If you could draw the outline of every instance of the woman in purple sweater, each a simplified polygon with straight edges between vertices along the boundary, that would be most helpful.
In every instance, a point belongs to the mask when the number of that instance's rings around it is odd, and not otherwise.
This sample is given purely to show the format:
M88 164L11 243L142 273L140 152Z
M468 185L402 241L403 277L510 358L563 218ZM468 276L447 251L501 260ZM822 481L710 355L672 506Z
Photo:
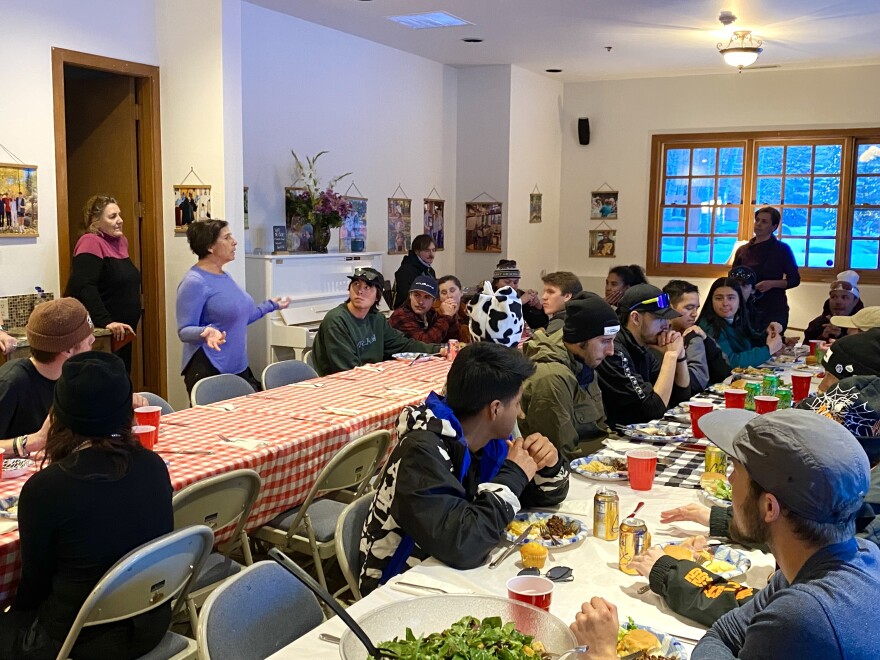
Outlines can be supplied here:
M256 305L252 297L237 284L223 269L224 265L234 260L237 243L233 237L226 221L210 219L193 223L187 226L187 237L191 249L200 259L186 274L178 287L176 310L179 337L183 343L182 373L188 393L200 379L219 374L230 373L242 377L258 390L260 385L249 368L246 345L246 326L272 311L287 308L290 298L275 298Z

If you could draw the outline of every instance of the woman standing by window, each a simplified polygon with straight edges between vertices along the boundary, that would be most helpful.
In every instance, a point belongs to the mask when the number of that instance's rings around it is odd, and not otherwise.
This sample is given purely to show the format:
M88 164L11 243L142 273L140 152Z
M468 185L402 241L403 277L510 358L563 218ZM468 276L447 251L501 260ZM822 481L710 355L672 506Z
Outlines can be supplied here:
M84 209L84 233L75 245L69 281L64 295L76 298L86 307L95 326L110 329L115 345L133 338L141 315L141 275L129 256L127 240L123 233L123 220L119 206L114 198L106 195L96 195L89 199ZM116 350L130 374L131 369L132 347L129 341Z

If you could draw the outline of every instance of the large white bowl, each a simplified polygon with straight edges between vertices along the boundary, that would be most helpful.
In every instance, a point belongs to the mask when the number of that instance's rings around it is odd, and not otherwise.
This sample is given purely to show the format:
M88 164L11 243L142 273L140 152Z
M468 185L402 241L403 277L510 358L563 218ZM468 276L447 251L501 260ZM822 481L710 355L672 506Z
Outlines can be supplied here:
M560 619L536 607L501 597L477 595L437 595L422 597L393 603L377 609L363 616L358 622L376 646L395 637L404 638L408 627L418 636L443 631L465 616L472 616L478 619L498 616L505 623L513 621L520 632L529 635L542 642L548 651L560 653L577 645L576 639L566 623ZM339 647L342 660L364 660L368 658L367 650L350 629L342 634Z

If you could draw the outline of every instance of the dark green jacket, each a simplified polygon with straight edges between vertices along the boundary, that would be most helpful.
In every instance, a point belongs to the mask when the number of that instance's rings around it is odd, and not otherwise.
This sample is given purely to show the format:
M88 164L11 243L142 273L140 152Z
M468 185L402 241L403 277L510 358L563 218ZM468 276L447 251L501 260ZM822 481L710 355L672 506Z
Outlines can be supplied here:
M315 367L320 376L345 371L364 364L375 363L390 359L395 352L411 352L438 353L441 347L437 344L427 344L407 337L389 325L385 316L376 311L372 311L363 319L358 319L349 312L346 302L329 311L321 323L314 341Z
M536 373L525 382L522 399L522 408L525 418L519 421L519 427L524 437L532 433L540 433L548 437L567 460L584 455L598 448L599 442L607 436L609 432L606 422L601 392L593 372L566 349L561 330L549 335L539 330L523 347L523 352L537 367ZM588 382L585 388L581 382Z

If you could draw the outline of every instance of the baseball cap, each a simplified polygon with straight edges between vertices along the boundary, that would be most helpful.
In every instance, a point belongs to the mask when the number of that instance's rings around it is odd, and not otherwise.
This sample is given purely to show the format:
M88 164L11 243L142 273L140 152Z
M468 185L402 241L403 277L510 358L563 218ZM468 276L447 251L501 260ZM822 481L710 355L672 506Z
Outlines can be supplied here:
M351 281L360 280L365 282L370 285L382 290L384 289L384 279L382 274L378 271L372 268L367 267L365 268L357 268L352 275L347 276Z
M415 278L410 287L409 291L420 291L429 294L435 299L439 296L437 280L429 275L422 275Z
M663 293L661 289L649 284L639 284L628 288L619 301L619 308L626 311L632 311L649 312L660 318L670 320L682 316L671 307L668 294Z
M576 344L601 336L614 336L620 329L620 324L615 311L606 301L593 292L582 291L570 299L565 306L566 316L563 331L563 340L569 343Z
M822 359L822 365L826 370L839 379L859 375L880 375L880 329L871 329L854 335L846 335L835 341L826 351Z
M93 324L87 310L78 299L66 297L38 304L31 313L26 325L26 335L30 346L34 349L50 353L58 353L73 348L93 333Z
M831 419L806 410L786 409L760 415L740 409L726 409L711 412L700 419L700 427L710 441L740 462L754 481L778 498L785 508L806 519L821 523L836 523L848 520L860 509L870 484L868 457L851 432Z
M836 383L825 392L812 395L800 403L797 407L828 417L848 429L859 442L867 454L871 464L877 463L880 458L880 376L855 376L842 379Z
M850 316L831 316L830 323L838 327L853 328L864 330L880 327L880 307L875 306L865 307L854 314Z

